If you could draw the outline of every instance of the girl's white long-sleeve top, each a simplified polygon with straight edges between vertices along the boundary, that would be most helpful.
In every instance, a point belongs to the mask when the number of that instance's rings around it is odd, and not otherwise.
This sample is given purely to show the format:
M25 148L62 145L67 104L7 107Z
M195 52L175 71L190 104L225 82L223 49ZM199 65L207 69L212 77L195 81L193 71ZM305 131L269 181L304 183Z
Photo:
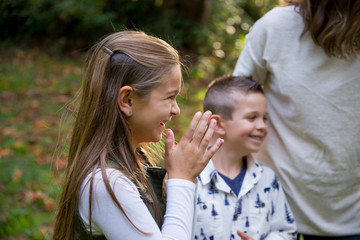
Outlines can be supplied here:
M106 238L111 240L120 239L155 240L168 239L177 240L183 240L190 239L194 207L195 184L189 181L180 179L171 179L167 180L167 203L163 226L160 230L142 199L134 183L117 170L110 168L106 170L109 181L114 193L127 215L135 226L144 232L149 233L149 235L144 234L135 229L120 210L114 203L107 191L100 171L95 174L94 181L92 212L92 231L94 235L104 234ZM84 181L81 188L83 190L80 195L79 210L80 215L87 230L89 231L89 196L90 184L86 184L91 175L91 173Z

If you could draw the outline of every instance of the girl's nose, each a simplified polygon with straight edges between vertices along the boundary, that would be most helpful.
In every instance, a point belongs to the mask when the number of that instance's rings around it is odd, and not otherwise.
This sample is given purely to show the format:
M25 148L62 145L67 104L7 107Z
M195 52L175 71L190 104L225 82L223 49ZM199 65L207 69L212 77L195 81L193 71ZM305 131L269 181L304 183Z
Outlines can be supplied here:
M175 102L172 106L171 113L172 116L176 116L180 114L180 109L176 101Z

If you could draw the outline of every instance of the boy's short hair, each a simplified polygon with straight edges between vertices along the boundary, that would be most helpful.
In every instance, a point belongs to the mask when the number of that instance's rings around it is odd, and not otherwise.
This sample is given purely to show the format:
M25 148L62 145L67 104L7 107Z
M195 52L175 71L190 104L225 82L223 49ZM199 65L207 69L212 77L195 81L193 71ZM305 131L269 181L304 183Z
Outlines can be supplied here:
M233 97L234 94L238 94L240 92L244 94L251 92L256 93L260 93L264 95L263 87L257 82L253 81L251 77L243 76L237 76L225 75L212 81L208 86L203 103L203 110L205 111L210 110L213 114L217 114L224 118L228 120L232 120L232 114L236 106Z

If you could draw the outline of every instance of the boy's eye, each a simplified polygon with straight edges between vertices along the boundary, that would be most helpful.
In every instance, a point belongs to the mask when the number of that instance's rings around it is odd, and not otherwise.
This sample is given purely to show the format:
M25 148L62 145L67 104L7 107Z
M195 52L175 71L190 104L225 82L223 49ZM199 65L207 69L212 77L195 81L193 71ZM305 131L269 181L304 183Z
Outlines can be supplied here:
M269 115L267 114L266 113L263 117L264 122L265 121L268 121L269 119Z

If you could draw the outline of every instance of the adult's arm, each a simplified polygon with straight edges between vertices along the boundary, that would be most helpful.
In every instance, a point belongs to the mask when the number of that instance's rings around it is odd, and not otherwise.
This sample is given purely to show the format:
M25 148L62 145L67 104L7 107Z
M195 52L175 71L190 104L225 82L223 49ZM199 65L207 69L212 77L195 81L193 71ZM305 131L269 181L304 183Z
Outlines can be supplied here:
M267 44L267 37L266 26L263 19L259 19L254 25L250 33L247 33L244 46L238 59L233 73L234 76L250 76L256 81L262 83L264 82L268 73L266 67L267 63L264 56L265 47L270 47L265 45Z

